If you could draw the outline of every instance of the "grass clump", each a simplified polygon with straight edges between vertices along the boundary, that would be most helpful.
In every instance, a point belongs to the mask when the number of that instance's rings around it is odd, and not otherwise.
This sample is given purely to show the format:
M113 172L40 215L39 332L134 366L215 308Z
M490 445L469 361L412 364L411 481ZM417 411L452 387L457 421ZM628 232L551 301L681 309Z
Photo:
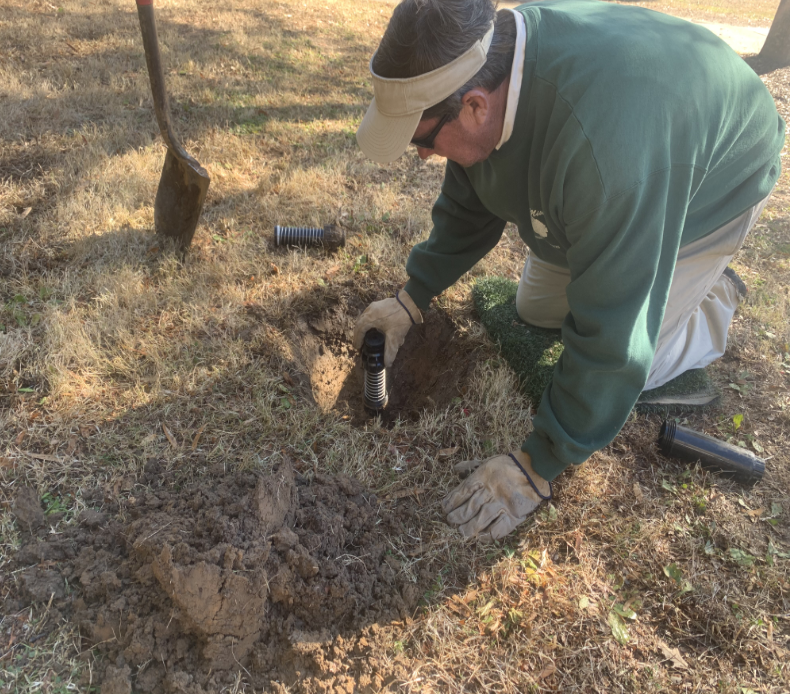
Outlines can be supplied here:
M546 388L551 381L554 368L563 350L560 331L532 326L523 322L518 315L515 302L518 284L506 278L494 276L478 280L472 288L473 301L482 323L493 340L497 343L504 358L519 377L521 389L536 408Z

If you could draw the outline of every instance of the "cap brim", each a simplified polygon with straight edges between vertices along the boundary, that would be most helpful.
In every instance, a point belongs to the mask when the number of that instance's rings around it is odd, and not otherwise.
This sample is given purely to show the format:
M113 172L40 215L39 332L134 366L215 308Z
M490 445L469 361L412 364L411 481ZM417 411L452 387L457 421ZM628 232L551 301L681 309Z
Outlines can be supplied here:
M388 163L397 159L407 148L417 128L422 115L421 111L403 116L393 117L386 116L379 112L374 98L356 133L357 142L365 155L378 163Z

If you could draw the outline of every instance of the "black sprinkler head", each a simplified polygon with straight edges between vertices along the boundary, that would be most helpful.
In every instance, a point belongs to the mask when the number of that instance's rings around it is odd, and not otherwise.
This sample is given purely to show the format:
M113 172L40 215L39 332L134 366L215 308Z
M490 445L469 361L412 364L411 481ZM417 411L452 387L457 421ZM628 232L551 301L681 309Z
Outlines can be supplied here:
M274 229L274 240L275 246L323 246L326 250L335 251L346 244L346 231L333 224L322 227L302 227L277 225Z
M362 352L364 371L364 403L367 408L376 412L383 410L387 405L388 397L386 386L386 370L384 364L385 342L385 334L374 328L366 332Z
M761 480L765 470L765 461L744 448L724 442L702 433L677 425L674 421L666 420L662 424L658 441L661 451L667 455L685 460L691 463L699 461L702 467L720 473L724 476L746 485L752 485Z

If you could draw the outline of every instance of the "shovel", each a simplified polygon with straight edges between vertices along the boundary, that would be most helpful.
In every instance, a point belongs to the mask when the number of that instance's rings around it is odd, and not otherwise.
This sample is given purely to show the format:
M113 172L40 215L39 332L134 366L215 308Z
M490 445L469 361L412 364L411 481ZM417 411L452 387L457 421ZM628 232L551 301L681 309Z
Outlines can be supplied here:
M155 111L161 134L167 148L167 152L155 200L154 213L155 230L158 234L175 239L178 243L182 252L188 248L192 240L203 206L209 185L210 179L205 169L181 147L173 134L154 17L153 0L136 0Z

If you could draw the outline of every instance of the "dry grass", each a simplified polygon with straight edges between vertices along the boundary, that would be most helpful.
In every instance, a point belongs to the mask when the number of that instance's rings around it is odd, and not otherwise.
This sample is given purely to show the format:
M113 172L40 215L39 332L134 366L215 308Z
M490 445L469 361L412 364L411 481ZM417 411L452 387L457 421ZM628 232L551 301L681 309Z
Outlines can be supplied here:
M146 460L165 459L185 477L199 476L213 466L267 468L286 455L318 468L349 472L383 493L421 487L426 526L414 529L423 553L405 557L404 571L416 571L426 553L445 562L422 612L406 625L387 627L391 661L409 675L399 684L402 691L783 692L790 690L787 554L790 550L788 454L790 350L790 175L786 170L766 214L736 261L752 293L734 328L730 349L715 372L727 395L719 411L690 419L690 425L761 450L769 458L766 479L750 491L661 460L654 449L659 417L633 417L613 444L559 482L556 503L499 547L465 546L441 520L437 500L454 482L449 463L510 447L522 439L529 404L518 395L512 373L494 358L481 364L461 411L425 412L420 422L360 429L310 404L282 376L296 360L287 330L294 317L324 303L327 290L350 281L361 296L384 296L405 280L403 265L412 244L429 233L430 206L442 178L442 162L420 162L413 153L384 168L363 159L352 136L372 93L365 68L393 5L372 0L262 3L233 0L216 7L190 0L168 0L156 6L175 124L186 146L210 172L213 181L193 250L182 265L152 234L153 199L164 154L153 117L134 6L114 0L2 3L0 83L0 325L0 592L8 594L12 579L2 567L20 541L9 507L18 486L31 483L65 524L83 507L82 493L98 483L115 496L129 494ZM73 629L41 606L0 620L0 692L91 691L91 661L79 658ZM475 275L488 272L514 276L523 262L523 243L510 231L493 253L440 300L463 333L491 349L471 313L469 289ZM349 229L349 245L335 256L270 248L273 224L316 224L334 220ZM766 23L777 1L710 3L688 1L643 5L722 21ZM438 449L460 446L451 460L436 460ZM393 472L405 450L413 464ZM233 691L246 691L241 673Z

